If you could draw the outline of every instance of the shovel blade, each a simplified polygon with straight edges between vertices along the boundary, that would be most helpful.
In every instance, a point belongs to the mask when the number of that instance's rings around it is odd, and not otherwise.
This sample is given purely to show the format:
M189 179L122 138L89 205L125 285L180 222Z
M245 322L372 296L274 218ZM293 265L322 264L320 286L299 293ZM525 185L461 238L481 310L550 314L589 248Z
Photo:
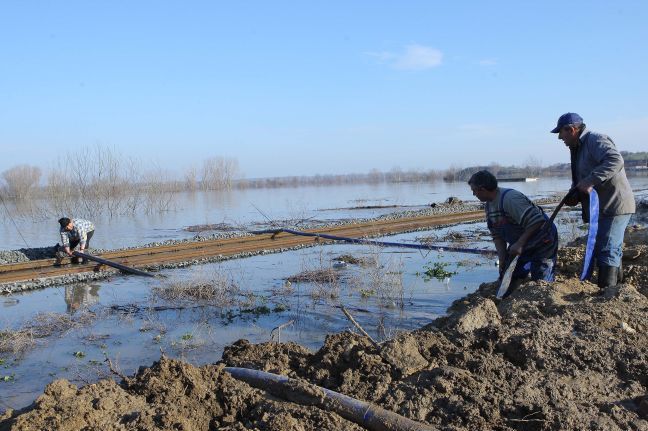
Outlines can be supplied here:
M519 259L519 255L516 255L509 265L503 277L499 288L496 295L496 299L501 299L507 292L509 288L512 279L513 273Z

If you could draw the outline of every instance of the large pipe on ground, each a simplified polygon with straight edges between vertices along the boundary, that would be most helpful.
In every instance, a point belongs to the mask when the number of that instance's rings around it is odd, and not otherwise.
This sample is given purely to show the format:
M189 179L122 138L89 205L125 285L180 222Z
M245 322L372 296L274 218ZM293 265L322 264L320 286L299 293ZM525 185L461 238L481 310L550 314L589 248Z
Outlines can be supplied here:
M122 264L105 259L77 251L73 251L73 255L82 258L91 260L100 263L132 274L150 277L155 277L155 275L150 273L133 268L127 266Z
M420 423L366 402L302 381L262 371L236 367L225 367L225 370L235 378L243 381L256 388L267 391L274 395L298 404L315 406L336 413L342 417L372 431L431 431L436 430L432 426Z
M271 229L255 231L251 231L252 234L271 234L275 235L282 232L301 236L314 237L338 241L342 241L355 244L374 245L385 247L392 247L409 248L423 250L430 250L465 253L484 255L494 255L498 254L495 250L467 248L447 246L442 246L426 244L413 244L379 241L370 240L361 238L355 238L345 237L321 233L313 233L284 228Z

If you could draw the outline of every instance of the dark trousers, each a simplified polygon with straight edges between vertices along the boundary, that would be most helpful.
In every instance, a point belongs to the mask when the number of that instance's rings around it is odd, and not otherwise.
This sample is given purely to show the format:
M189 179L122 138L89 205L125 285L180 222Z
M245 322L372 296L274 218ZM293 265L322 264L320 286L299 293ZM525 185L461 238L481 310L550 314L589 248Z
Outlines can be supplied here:
M80 241L81 240L75 240L71 239L70 242L70 250L73 250L79 245ZM94 233L94 230L87 233L86 244L86 249L89 248L90 241Z

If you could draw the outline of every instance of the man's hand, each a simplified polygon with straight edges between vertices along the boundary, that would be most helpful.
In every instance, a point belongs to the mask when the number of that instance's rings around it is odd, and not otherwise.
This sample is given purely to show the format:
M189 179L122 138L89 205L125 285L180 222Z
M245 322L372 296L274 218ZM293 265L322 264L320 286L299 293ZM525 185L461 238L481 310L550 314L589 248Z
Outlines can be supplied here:
M513 256L520 255L521 255L524 250L524 245L526 245L519 240L517 241L511 245L508 251L509 255Z
M583 193L589 194L593 188L593 184L589 181L583 180L581 180L576 186L578 190L582 192Z
M65 253L69 256L73 256L73 254L70 248L69 247L65 247Z
M579 204L580 203L580 199L579 198L578 193L573 193L565 200L565 204L568 206L575 206Z

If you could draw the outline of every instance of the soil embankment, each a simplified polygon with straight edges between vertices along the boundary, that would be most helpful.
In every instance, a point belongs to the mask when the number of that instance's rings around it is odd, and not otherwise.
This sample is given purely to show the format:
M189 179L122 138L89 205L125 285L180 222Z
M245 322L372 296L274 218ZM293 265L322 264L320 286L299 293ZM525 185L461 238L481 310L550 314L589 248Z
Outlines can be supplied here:
M20 412L7 412L0 421L0 431L44 429L197 430L352 430L361 428L333 413L287 401L234 379L223 370L223 365L253 368L294 377L358 398L443 430L495 429L500 430L648 430L648 249L645 230L628 233L625 265L627 275L625 283L600 295L595 284L578 282L576 275L582 255L581 248L562 249L557 283L528 282L499 303L494 298L496 285L484 282L478 291L453 304L446 316L417 331L401 334L377 348L361 336L347 332L328 336L323 347L315 353L293 343L266 343L254 345L242 340L228 347L220 364L198 367L166 358L117 383L108 379L78 389L63 379L52 382L34 404Z

